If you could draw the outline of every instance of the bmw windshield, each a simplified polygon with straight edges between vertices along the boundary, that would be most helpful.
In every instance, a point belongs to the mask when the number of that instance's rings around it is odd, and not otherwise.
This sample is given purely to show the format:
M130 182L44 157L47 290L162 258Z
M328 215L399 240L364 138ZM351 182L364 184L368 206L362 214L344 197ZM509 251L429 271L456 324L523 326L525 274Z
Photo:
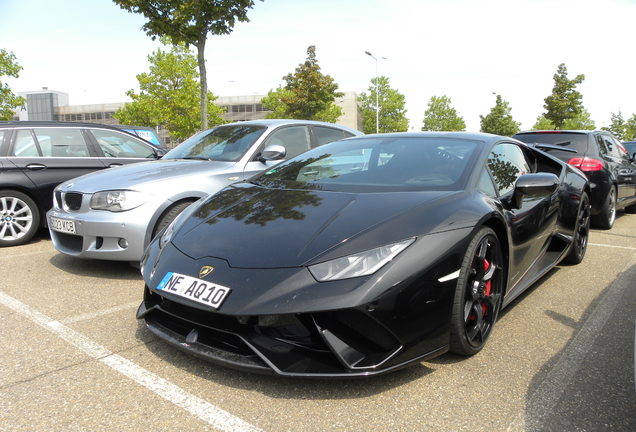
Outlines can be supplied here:
M230 125L226 126L220 126L213 129L201 132L193 136L166 154L162 159L195 159L234 162L240 160L262 134L266 130L266 126L244 125Z
M377 137L372 138L350 139L321 146L289 160L253 179L253 182L271 188L304 189L316 189L349 192L402 191L433 190L459 190L464 187L479 146L477 141L461 139L410 137Z

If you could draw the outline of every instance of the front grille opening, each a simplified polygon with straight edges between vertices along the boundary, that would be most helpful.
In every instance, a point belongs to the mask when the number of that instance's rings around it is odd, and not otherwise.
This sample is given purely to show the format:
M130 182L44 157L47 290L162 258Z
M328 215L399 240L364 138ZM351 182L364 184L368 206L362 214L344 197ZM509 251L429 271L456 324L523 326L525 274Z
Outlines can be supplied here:
M63 248L77 252L81 252L82 250L83 238L80 236L64 233L56 232L55 235L57 237L58 241Z
M103 237L99 236L96 237L95 247L98 251L103 245L104 241Z
M69 210L76 211L81 208L82 198L83 195L80 193L68 192L63 194L64 203Z
M316 314L316 321L318 326L329 331L347 345L362 354L364 358L354 365L357 367L372 367L380 364L393 355L402 345L395 335L366 313L356 309L347 309L328 313Z

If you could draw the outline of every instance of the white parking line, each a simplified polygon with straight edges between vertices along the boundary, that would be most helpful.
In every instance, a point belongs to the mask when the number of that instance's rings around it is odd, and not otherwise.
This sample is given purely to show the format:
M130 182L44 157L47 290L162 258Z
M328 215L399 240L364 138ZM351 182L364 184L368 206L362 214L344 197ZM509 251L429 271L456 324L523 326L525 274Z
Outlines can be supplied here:
M117 372L127 377L161 397L183 409L214 427L226 432L262 432L262 430L186 391L155 374L111 351L58 321L53 320L40 312L0 291L0 303L46 329L79 349L94 359L108 366Z
M594 246L605 247L623 249L632 250L636 250L636 247L632 247L620 246L604 244L588 243L588 245Z
M128 303L119 305L109 308L93 312L78 315L60 320L61 323L68 324L74 323L95 318L129 309L132 309L138 307L141 301L136 301Z

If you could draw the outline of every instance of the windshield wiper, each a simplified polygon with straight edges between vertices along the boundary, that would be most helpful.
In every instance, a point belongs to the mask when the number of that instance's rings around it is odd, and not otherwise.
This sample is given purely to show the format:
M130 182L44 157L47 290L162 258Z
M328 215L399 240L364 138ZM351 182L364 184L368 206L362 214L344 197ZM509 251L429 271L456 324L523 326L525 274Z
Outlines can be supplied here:
M562 143L554 144L536 143L532 143L533 146L545 151L553 150L560 151L575 153L579 153L578 152L577 150L572 148L564 147L561 145L566 145L572 143L568 141Z
M207 158L199 156L191 156L187 157L183 157L179 159L192 160L212 160L209 158Z

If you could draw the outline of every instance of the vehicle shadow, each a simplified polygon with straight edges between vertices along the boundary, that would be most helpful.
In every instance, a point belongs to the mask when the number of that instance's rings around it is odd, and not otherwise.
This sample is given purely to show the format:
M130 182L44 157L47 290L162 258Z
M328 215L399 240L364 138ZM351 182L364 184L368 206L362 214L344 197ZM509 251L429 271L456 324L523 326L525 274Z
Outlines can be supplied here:
M130 266L128 262L114 261L93 260L79 259L59 253L50 258L49 262L54 266L63 271L79 276L83 276L103 278L123 280L143 280L139 270Z
M162 341L151 333L146 327L144 323L140 321L136 331L136 338L143 343L150 353L177 368L206 380L212 381L220 385L248 391L256 391L273 398L308 400L334 400L363 398L379 394L421 378L434 371L420 363L380 376L361 378L324 379L316 378L297 378L263 375L235 370L210 363L186 353Z
M558 273L562 264L551 269L544 275L516 298L500 312L494 327L494 331L496 331L497 323L504 321L508 313L514 312L515 306L516 305L521 302L536 289L543 284L548 282L552 277ZM447 353L443 355L427 361L427 363L444 365L447 364L454 364L462 361L466 359L466 357L460 355L456 355L452 353Z
M633 288L636 280L636 264L622 273L597 296L578 321L549 310L544 311L549 319L553 319L571 327L575 330L567 344L546 363L533 378L527 392L525 409L521 418L517 419L514 430L536 431L577 430L585 431L606 430L617 432L630 432L636 430L636 399L634 369L634 311L636 307L636 292Z

